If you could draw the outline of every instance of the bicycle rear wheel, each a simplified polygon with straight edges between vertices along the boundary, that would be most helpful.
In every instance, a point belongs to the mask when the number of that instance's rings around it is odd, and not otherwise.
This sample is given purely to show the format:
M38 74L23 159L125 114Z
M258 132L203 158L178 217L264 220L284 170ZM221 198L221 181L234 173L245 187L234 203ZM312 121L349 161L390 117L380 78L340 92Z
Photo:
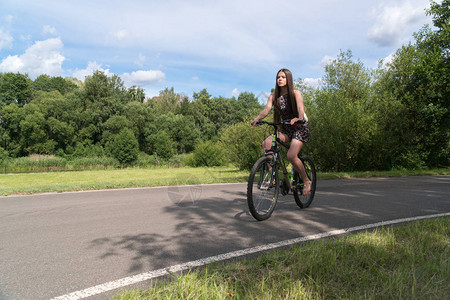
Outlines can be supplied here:
M259 221L268 219L271 215L276 205L278 199L279 185L278 170L273 164L272 158L268 157L261 157L253 166L248 182L247 193L247 200L249 209L253 217Z
M311 182L311 192L307 195L303 195L303 187L304 185L301 176L296 171L294 172L293 191L295 201L300 208L305 208L309 207L314 198L316 187L316 172L314 164L311 158L307 156L302 156L300 158L305 168L306 173L308 177Z

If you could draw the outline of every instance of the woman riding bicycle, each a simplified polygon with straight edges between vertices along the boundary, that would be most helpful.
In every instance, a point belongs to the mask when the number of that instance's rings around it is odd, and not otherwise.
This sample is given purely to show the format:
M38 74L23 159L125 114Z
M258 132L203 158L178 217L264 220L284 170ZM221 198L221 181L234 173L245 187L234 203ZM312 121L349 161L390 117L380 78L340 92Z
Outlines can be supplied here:
M307 195L311 189L311 182L308 178L303 164L299 158L298 155L303 146L309 139L310 135L309 126L305 116L305 111L303 102L303 98L300 91L294 89L292 73L287 69L282 69L277 72L275 90L270 96L265 107L257 117L251 122L254 127L258 121L264 119L274 106L274 122L278 122L281 120L292 119L290 125L282 125L282 129L278 132L278 138L284 142L291 142L287 155L289 161L302 178L304 184L303 195ZM271 148L273 137L269 136L262 143L263 148L267 150Z

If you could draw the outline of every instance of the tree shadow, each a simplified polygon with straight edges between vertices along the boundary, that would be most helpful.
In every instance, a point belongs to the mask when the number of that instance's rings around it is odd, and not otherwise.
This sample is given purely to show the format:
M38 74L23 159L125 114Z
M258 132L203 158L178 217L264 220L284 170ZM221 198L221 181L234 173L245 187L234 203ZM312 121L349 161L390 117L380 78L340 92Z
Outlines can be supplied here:
M175 225L170 235L154 232L150 227L146 233L93 240L88 246L101 251L100 260L122 255L132 257L128 270L129 274L158 269L181 263L275 242L302 237L323 232L403 217L409 217L423 212L423 208L411 207L411 201L424 201L415 190L407 189L400 192L408 197L415 195L415 198L407 202L398 200L390 194L392 190L386 188L391 185L402 186L402 179L394 179L395 183L369 180L354 181L339 180L319 182L315 199L309 208L301 209L297 206L292 195L280 197L271 219L259 223L248 212L245 185L221 185L217 191L211 191L209 187L204 186L200 197L192 201L186 200L177 203L168 201L162 211ZM445 197L440 193L439 203L432 207L428 207L428 212L441 212L441 208L448 210L449 204L444 201ZM188 192L190 187L183 187L176 191L180 193ZM366 187L369 181L372 186L369 192Z

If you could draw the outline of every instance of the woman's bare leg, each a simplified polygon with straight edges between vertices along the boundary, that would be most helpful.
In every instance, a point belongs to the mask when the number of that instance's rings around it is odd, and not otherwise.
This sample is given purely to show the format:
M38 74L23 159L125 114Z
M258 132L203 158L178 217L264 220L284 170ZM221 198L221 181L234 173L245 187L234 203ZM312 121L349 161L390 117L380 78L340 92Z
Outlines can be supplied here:
M290 162L294 167L297 172L299 173L302 178L304 185L303 191L303 195L308 195L311 190L311 182L308 177L304 166L302 162L299 158L298 155L300 151L303 146L303 142L299 141L300 140L292 139L291 144L287 154L287 157Z

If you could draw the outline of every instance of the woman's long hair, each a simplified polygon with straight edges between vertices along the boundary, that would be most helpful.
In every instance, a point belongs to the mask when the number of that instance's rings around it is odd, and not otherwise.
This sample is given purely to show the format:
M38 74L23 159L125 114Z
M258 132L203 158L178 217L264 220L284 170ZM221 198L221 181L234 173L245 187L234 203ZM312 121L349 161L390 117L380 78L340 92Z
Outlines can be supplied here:
M293 114L294 114L293 117L299 117L298 109L297 108L295 96L294 89L293 79L291 71L287 69L280 69L277 73L276 78L276 82L273 99L274 99L274 122L279 122L281 117L281 111L280 100L281 92L280 94L281 89L278 85L277 77L280 72L284 72L286 76L286 84L288 89L289 99L289 100Z

